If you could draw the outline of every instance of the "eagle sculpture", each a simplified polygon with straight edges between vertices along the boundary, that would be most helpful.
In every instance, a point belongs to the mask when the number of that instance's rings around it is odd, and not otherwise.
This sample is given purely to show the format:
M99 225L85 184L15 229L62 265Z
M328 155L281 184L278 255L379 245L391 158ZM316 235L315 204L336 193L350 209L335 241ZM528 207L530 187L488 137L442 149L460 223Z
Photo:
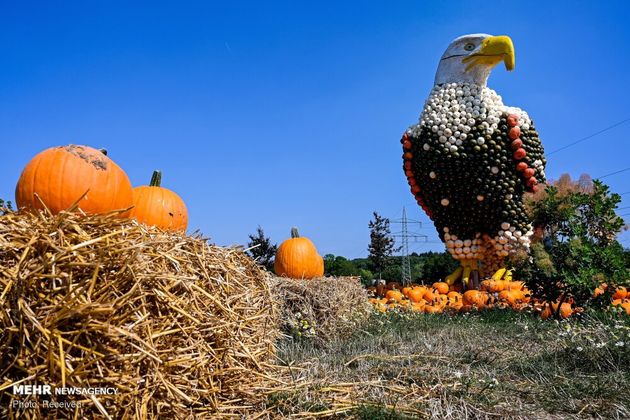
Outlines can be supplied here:
M523 197L526 192L536 192L539 183L545 182L545 160L543 147L533 123L527 113L519 108L506 106L498 93L487 87L487 80L493 68L502 61L508 71L513 70L515 63L514 46L509 36L493 36L485 34L472 34L459 37L452 42L441 57L436 73L434 86L424 106L419 122L408 129L402 137L403 153L403 168L415 199L435 225L439 235L451 255L460 262L460 268L445 279L450 285L461 279L466 288L476 288L480 278L491 276L496 279L511 278L511 272L505 268L505 258L521 249L528 250L533 230L523 206Z

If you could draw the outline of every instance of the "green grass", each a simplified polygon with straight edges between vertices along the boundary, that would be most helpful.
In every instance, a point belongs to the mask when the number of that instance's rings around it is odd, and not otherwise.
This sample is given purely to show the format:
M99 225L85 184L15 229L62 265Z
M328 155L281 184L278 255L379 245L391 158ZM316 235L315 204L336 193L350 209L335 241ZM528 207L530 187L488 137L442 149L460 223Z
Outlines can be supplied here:
M572 321L542 321L531 314L494 310L480 313L454 316L440 315L413 315L392 313L375 315L366 327L351 336L321 345L306 342L283 341L279 346L279 359L288 368L291 385L280 394L272 394L269 403L282 415L299 414L330 414L337 418L384 419L402 419L428 417L445 418L630 418L630 322L628 318L594 313Z

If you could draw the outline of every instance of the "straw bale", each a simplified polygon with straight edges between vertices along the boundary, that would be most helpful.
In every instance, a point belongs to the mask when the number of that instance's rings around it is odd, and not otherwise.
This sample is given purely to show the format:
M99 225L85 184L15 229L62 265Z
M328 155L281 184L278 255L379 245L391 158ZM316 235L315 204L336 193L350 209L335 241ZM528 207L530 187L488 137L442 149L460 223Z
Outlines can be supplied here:
M274 343L278 334L277 317L265 274L240 250L209 245L206 239L167 233L112 216L81 216L65 212L57 216L9 213L0 218L0 418L218 418L253 412L259 389L272 381L271 365L274 355ZM50 385L55 393L57 387L98 388L112 387L118 391L115 395L48 396L44 395L13 395L14 384ZM43 408L44 400L79 403L78 408ZM15 406L18 401L35 403L35 407Z
M271 276L270 281L271 289L280 307L281 326L284 333L294 337L312 338L323 343L350 333L364 324L372 312L368 300L367 291L361 284L358 277L325 277L306 280L298 280L281 277Z

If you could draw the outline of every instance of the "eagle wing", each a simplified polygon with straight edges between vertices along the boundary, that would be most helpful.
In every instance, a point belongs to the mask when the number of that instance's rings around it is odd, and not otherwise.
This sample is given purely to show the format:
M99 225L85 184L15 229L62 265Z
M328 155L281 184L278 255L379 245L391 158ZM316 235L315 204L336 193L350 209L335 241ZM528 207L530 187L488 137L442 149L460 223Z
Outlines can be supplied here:
M530 192L534 192L538 189L537 184L546 182L545 172L546 160L544 156L544 149L535 126L527 114L517 109L514 111L508 110L506 117L506 124L501 127L504 137L510 142L510 146L513 152L513 159L516 170L519 174L525 190Z

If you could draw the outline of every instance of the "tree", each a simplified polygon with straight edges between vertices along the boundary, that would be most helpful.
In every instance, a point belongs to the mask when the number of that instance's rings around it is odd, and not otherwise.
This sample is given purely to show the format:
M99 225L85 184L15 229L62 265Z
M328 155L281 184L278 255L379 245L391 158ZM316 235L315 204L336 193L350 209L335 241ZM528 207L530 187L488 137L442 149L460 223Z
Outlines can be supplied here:
M424 254L422 261L419 264L417 276L425 282L430 283L438 281L443 281L443 279L457 268L459 264L449 253L445 252L438 253L436 252L429 252Z
M378 273L379 277L387 266L390 258L394 249L394 240L391 236L390 225L389 219L381 216L376 212L373 212L374 220L371 220L368 225L370 230L370 243L368 247L369 254L368 259L373 273Z
M528 213L532 219L535 233L530 255L522 259L519 265L520 274L537 294L551 300L573 297L579 305L591 303L604 304L609 295L592 301L593 290L600 284L605 282L611 285L627 285L630 280L630 272L625 265L623 248L616 239L617 234L624 228L624 221L614 212L622 198L617 194L610 193L609 188L599 181L582 176L578 182L572 182L567 175L563 175L560 180L534 196L527 204Z
M325 274L328 276L359 276L361 273L359 268L351 261L341 256L335 256L331 254L327 254L324 256Z
M2 199L0 199L0 215L6 214L7 213L13 210L11 201L6 201Z
M278 247L277 244L271 244L270 238L266 237L262 228L258 226L256 234L252 235L248 235L250 239L247 245L248 248L247 253L260 265L271 271L273 270L273 265L276 252Z

